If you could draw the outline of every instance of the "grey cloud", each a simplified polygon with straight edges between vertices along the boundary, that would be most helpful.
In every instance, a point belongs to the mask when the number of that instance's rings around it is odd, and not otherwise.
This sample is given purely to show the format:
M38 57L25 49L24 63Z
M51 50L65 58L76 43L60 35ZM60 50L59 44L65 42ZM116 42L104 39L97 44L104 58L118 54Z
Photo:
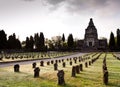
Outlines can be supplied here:
M48 3L54 5L59 4L65 1L66 0L44 0Z

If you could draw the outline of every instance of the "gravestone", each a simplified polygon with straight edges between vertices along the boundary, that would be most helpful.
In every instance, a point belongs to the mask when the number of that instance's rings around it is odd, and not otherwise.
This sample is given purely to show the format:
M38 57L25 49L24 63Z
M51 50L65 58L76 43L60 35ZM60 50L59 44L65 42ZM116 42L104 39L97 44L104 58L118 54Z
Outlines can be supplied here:
M52 64L55 62L52 60L51 63Z
M55 60L55 63L58 63L58 60Z
M58 70L58 64L56 62L54 65L54 70Z
M36 68L36 64L35 61L32 65L33 68Z
M40 64L40 66L44 66L44 61L41 61Z
M77 63L77 59L74 59L74 63Z
M57 74L58 78L58 85L64 85L65 84L64 75L64 71L63 70L59 70Z
M68 61L69 61L68 57L67 60Z
M17 65L14 65L14 72L19 72L19 68L20 68L19 64L15 64Z
M62 62L64 62L64 59L62 59Z
M66 65L64 61L63 63L63 67L66 67Z
M40 71L39 67L36 67L34 70L34 75L35 79L37 77L39 77L39 73Z
M84 65L80 64L80 71L83 71L83 66Z
M85 62L85 66L87 69L88 66L87 62Z
M74 65L72 68L72 77L75 77L76 75L76 67Z
M47 65L50 65L50 63L51 62L47 61Z
M89 65L91 65L91 61L89 61Z
M59 63L61 63L61 60L59 60Z
M79 74L80 73L80 69L78 65L76 67L76 73Z
M103 74L105 70L107 70L106 64L103 64Z
M72 61L70 61L70 65L72 65Z
M108 71L106 69L103 74L104 74L103 77L103 81L106 86L108 83Z

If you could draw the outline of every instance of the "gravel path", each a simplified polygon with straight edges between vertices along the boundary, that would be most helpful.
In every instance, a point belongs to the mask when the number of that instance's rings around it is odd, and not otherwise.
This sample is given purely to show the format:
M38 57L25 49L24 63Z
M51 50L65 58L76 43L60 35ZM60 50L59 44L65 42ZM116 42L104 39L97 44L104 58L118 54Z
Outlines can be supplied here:
M37 62L44 61L45 62L53 60L65 59L70 58L77 57L87 54L85 53L78 53L76 54L75 54L67 56L54 58L42 59L34 60L20 61L16 61L4 63L0 63L0 68L5 67L12 66L16 64L23 65L28 64L32 64L33 62Z

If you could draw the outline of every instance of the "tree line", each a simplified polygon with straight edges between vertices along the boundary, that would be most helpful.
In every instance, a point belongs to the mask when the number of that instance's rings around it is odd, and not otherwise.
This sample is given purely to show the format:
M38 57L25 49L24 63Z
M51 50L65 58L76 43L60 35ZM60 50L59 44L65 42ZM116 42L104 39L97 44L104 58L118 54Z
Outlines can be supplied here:
M3 50L17 50L32 51L46 51L53 50L51 51L56 50L58 51L61 50L65 51L63 50L68 50L69 48L69 50L74 48L74 41L73 36L71 33L68 37L68 39L66 43L65 36L63 33L62 37L58 38L57 37L57 41L51 40L46 40L44 36L43 32L37 33L35 33L33 37L32 34L30 37L26 37L26 40L21 42L17 37L16 39L16 35L14 32L12 35L8 36L8 40L7 37L7 35L4 30L0 30L0 48L1 52Z
M79 41L74 39L72 34L69 34L69 35L66 40L65 36L63 32L63 35L59 37L55 37L56 39L57 40L51 39L50 40L45 38L43 32L37 33L35 33L33 37L32 34L30 37L26 37L26 40L21 42L17 37L16 39L16 35L14 32L12 35L8 36L8 40L7 37L7 35L4 30L0 30L0 50L16 50L31 51L70 51L77 50L78 44L77 44L78 42ZM108 45L108 50L111 51L120 51L120 29L117 29L116 34L118 35L115 37L113 32L110 33L110 37Z
M117 29L116 32L117 36L116 34L116 37L115 37L113 32L110 33L109 46L110 51L120 51L120 29Z

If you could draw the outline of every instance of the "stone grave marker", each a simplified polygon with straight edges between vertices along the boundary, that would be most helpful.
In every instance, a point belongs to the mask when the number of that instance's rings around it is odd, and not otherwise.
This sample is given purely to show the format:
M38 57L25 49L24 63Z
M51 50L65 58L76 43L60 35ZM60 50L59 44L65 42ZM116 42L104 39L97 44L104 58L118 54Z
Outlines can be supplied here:
M34 70L34 75L35 79L37 77L39 77L39 73L40 71L39 67L36 67Z
M72 77L75 77L76 75L76 67L74 65L72 68Z
M33 68L36 68L36 63L35 61L32 65Z
M54 70L58 70L58 64L56 62L54 65Z
M64 75L64 71L63 70L59 70L57 74L58 78L58 85L64 85L65 84Z
M44 61L41 61L40 64L40 66L44 66Z
M17 65L14 65L14 72L19 72L19 68L20 68L19 64L15 64Z
M65 68L66 67L66 63L64 61L63 63L63 67Z

